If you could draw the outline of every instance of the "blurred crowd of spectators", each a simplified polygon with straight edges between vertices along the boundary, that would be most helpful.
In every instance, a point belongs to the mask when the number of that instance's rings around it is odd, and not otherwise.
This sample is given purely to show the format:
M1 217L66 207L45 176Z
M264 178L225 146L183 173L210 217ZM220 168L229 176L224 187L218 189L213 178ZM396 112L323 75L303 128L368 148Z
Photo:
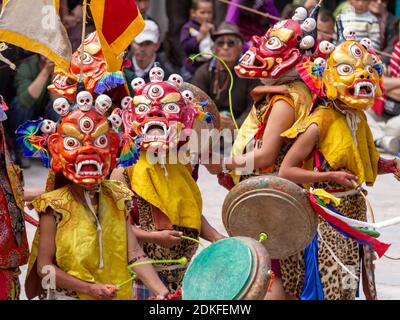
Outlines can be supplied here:
M229 75L222 63L211 54L222 58L230 70L236 65L243 52L251 45L251 36L256 35L263 35L270 26L280 19L290 18L298 6L303 6L310 10L317 4L316 0L275 1L271 0L231 0L231 5L215 0L168 0L159 5L162 1L136 0L145 21L145 29L132 43L127 53L124 71L128 84L136 77L143 77L147 82L149 72L156 61L164 70L167 78L171 73L180 73L186 81L191 82L205 91L215 102L221 112L221 123L224 128L233 128L233 122L229 112L228 90L230 81ZM335 16L340 14L345 27L350 27L356 31L359 39L369 37L372 41L374 48L383 52L382 59L386 66L384 82L385 94L368 113L376 144L387 152L397 154L400 150L400 62L399 19L394 14L395 1L385 0L348 0L346 1L325 1L317 22L319 40L335 41ZM40 116L57 120L57 115L52 112L51 103L56 97L46 89L54 74L54 64L45 58L13 47L2 53L17 65L17 70L13 71L4 64L0 64L0 92L10 107L6 129L16 162L25 167L29 166L28 160L23 158L14 141L14 131L20 123ZM67 30L74 50L79 46L82 23L82 0L60 0L60 11L61 19ZM258 80L238 78L233 71L234 78L233 97L233 112L239 126L244 119L252 104L250 93L253 88L259 84ZM160 28L161 22L149 13L163 11L161 16L167 17L166 28ZM270 19L239 8L233 4L242 5L270 15ZM204 53L193 62L189 57L200 52ZM95 30L89 19L87 33Z

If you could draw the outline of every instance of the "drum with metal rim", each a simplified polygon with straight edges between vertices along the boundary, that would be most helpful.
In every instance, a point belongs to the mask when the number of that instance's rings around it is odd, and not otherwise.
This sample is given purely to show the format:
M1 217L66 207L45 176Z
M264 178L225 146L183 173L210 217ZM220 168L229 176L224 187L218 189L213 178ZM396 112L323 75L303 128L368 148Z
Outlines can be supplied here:
M262 232L268 234L268 240L263 242L271 257L277 259L288 257L301 251L311 242L316 232L318 223L318 217L311 207L306 192L299 186L285 179L270 175L252 177L237 184L228 194L223 204L222 217L225 228L230 236L243 236L255 238Z
M194 155L199 156L208 150L211 151L214 144L219 143L220 117L217 106L214 102L204 91L197 87L189 83L185 83L181 86L181 90L189 90L193 92L194 96L194 102L197 103L207 102L207 104L204 111L211 113L213 121L209 123L202 121L197 118L195 119L193 124L192 131L193 135L189 138L189 144L190 154Z
M267 293L270 280L271 271L271 264L269 254L263 245L259 242L253 239L246 237L234 237L217 241L201 251L191 262L186 272L183 280L182 293L184 300L255 300L264 299Z

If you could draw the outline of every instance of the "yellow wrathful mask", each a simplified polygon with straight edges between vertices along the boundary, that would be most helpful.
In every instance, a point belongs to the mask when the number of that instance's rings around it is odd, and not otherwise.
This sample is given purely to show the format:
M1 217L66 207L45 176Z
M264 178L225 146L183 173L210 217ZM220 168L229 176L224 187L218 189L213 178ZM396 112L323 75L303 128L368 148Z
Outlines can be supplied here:
M374 63L372 55L359 43L355 41L345 41L338 46L330 55L327 61L326 68L323 73L323 81L326 91L327 98L331 100L339 100L346 104L350 108L362 110L367 109L373 105L375 98L382 95L380 84L380 78L377 72L374 68Z
M347 40L338 45L330 54L326 61L322 58L312 59L308 59L296 67L298 71L305 82L316 95L335 101L341 102L349 108L361 110L365 110L372 106L376 97L382 96L382 85L380 69L381 64L377 59L376 54L366 48L363 44L353 40Z

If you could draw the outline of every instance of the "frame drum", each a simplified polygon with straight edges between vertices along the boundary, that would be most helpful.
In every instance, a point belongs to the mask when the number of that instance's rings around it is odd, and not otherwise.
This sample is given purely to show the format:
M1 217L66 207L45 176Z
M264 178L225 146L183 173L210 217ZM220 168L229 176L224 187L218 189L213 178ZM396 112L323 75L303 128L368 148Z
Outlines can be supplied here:
M270 280L270 273L271 265L269 255L264 246L259 242L253 239L245 237L235 237L221 240L214 243L204 249L196 256L193 259L188 267L183 280L182 290L183 300L251 300L262 299L266 296Z
M273 259L282 259L302 251L312 240L316 233L318 222L318 217L311 207L307 194L301 187L285 179L270 175L261 175L244 180L231 189L224 201L222 212L222 217L225 228L230 236L243 236L257 238L260 233L267 233L268 239L263 244Z
M189 83L184 82L180 89L183 90L189 90L193 91L195 103L198 103L207 101L208 103L206 107L205 106L205 111L210 112L213 117L213 123L207 123L196 118L193 123L192 132L196 134L189 139L189 146L190 154L193 155L199 156L204 153L208 150L211 151L214 144L220 141L219 137L220 123L220 116L217 107L212 99L203 91L199 88Z

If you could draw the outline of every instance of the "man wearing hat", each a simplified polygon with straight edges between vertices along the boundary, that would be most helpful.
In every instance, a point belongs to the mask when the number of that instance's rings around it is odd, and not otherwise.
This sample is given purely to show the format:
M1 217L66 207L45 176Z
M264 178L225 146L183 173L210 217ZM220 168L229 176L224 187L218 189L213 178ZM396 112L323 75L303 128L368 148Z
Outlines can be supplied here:
M236 26L225 22L223 22L212 36L214 43L213 50L214 54L221 58L231 70L234 78L232 96L234 116L239 126L243 122L252 103L250 95L251 90L259 84L259 80L239 78L236 74L233 69L242 54L243 44L243 37ZM213 99L221 113L220 119L222 128L234 129L234 125L231 117L229 113L230 108L229 103L229 94L230 78L228 72L220 61L213 58L198 69L194 75L192 83L200 88L204 91Z
M145 20L145 25L144 29L134 40L131 44L131 47L124 65L124 74L131 94L135 94L131 86L131 81L137 77L143 78L146 82L150 82L149 75L150 69L153 67L155 62L158 62L165 73L165 77L168 78L170 74L174 73L173 67L171 65L166 59L164 53L159 52L160 46L160 31L158 26L153 20Z

